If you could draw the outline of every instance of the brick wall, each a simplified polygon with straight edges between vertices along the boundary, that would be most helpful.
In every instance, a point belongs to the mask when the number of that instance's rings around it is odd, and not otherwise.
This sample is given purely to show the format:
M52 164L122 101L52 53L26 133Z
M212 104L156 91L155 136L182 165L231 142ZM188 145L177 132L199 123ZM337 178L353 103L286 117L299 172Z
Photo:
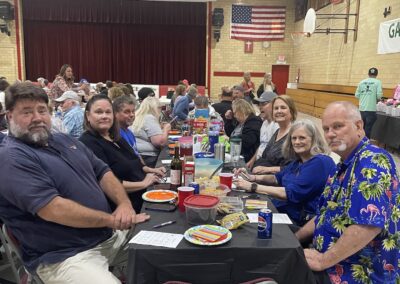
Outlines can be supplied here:
M24 79L25 77L24 73L23 46L23 37L21 31L22 24L21 19L19 0L11 1L13 0L8 0L14 7L18 11L18 15L17 15L20 33L19 32L20 46L20 56L21 74L19 77L18 70L18 55L17 41L16 28L17 24L15 20L9 22L9 28L12 36L9 36L4 33L0 33L0 76L4 76L11 83L18 79ZM1 19L0 23L4 23Z
M221 0L215 2L211 2L212 8L224 8L224 25L221 30L221 37L218 43L212 39L211 50L211 86L210 95L213 99L217 99L221 86L226 85L232 86L241 83L244 77L227 77L213 76L215 71L240 72L246 71L255 72L271 72L271 65L276 63L278 55L285 55L287 64L292 65L293 59L293 45L289 35L294 29L294 1L290 0L280 1L276 0L260 1L246 1L245 4L258 5L267 5L286 6L286 28L285 35L286 37L284 41L271 41L270 45L267 49L262 48L262 42L254 42L253 53L244 53L244 41L230 39L230 31L231 9L232 3L239 3L235 1ZM252 78L257 87L262 83L263 78ZM290 79L292 79L296 71L290 65L290 70L291 74Z
M301 75L300 82L307 83L326 83L346 85L357 85L359 81L367 77L367 72L370 67L376 67L380 70L378 78L382 81L383 87L392 88L400 82L400 53L378 55L377 51L380 23L398 18L400 14L400 1L396 0L366 1L361 0L360 9L359 24L357 41L353 42L353 32L350 30L347 44L344 43L344 36L341 34L315 34L308 38L304 38L302 43L294 48L294 67L301 69ZM323 28L329 27L334 28L344 28L344 20L318 20L316 24ZM337 5L329 5L316 13L345 13L345 3ZM388 17L384 18L383 14L384 8L391 5L392 13ZM351 8L350 13L355 13L356 5L355 1L351 1ZM302 30L303 21L295 23L296 30ZM350 17L349 29L354 27L354 17Z

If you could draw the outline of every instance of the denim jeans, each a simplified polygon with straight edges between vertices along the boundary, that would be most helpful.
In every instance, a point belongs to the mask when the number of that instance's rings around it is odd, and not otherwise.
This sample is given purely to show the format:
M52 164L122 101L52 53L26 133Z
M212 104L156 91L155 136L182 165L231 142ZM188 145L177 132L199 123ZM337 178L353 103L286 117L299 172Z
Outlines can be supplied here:
M377 118L377 116L375 111L361 111L361 113L362 119L364 123L364 130L367 137L370 138L372 128Z

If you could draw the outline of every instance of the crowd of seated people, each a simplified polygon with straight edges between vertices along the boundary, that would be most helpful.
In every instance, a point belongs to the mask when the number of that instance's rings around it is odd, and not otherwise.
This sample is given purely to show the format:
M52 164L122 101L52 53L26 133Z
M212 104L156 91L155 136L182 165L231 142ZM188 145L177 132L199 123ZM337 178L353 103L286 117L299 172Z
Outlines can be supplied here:
M102 267L90 267L92 255L86 253L97 247L110 253L104 261L108 267L121 255L107 247L109 241L120 249L125 242L123 230L149 219L147 215L139 213L143 204L142 193L166 175L165 167L156 168L158 157L163 148L167 147L170 124L160 122L160 102L151 88L140 90L138 103L130 86L110 81L97 84L95 89L89 88L86 79L75 85L71 66L63 65L53 84L15 83L5 91L5 104L9 135L0 134L0 158L8 165L0 164L0 216L15 233L23 248L25 265L49 283L71 277L73 283L90 282L94 279L107 279L107 283L120 283L116 277ZM270 76L266 74L262 92L253 100L245 99L255 90L249 74L244 74L247 87L239 84L232 88L224 87L221 91L221 102L210 105L207 97L199 95L196 86L182 81L177 84L171 117L176 116L183 122L191 118L196 110L207 109L224 122L225 134L229 137L240 137L242 145L241 154L250 172L247 180L235 180L236 186L250 192L268 195L279 212L286 213L296 226L296 235L301 242L313 241L314 250L305 250L306 261L313 271L326 271L331 280L354 281L354 269L374 250L377 256L371 260L371 271L364 272L383 283L394 283L395 271L389 275L382 269L383 261L394 265L400 254L384 247L390 239L397 238L398 179L393 160L385 151L371 146L362 129L362 122L358 109L344 102L328 106L322 118L325 140L310 120L297 120L296 104L288 95L276 95ZM380 209L385 208L386 216L376 214L374 219L368 212L371 204ZM381 184L386 189L373 193L380 198L368 198L367 190L372 191L374 185ZM332 151L342 157L342 163L335 167L325 139ZM35 197L30 200L19 189L24 180L31 180L26 192ZM26 236L27 230L32 230L41 240L35 239L36 248ZM53 230L60 240L48 246ZM30 108L28 117L21 119L23 108ZM55 119L62 121L60 129L54 130ZM58 263L63 263L68 272L65 276ZM74 266L73 262L84 263L81 268ZM343 267L343 273L338 274L337 265ZM337 231L339 221L346 225ZM22 222L16 216L26 218L28 222ZM57 117L58 110L62 111L61 117ZM236 174L245 170L237 169Z

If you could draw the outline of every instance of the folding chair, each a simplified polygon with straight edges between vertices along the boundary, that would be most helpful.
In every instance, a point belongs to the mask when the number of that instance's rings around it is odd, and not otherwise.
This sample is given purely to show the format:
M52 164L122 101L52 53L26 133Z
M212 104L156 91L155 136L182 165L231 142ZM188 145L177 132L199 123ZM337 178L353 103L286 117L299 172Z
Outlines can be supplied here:
M3 224L0 233L0 237L3 244L6 255L10 263L16 282L20 284L25 284L32 283L41 284L43 283L37 275L31 273L24 267L18 241L7 227L5 224Z

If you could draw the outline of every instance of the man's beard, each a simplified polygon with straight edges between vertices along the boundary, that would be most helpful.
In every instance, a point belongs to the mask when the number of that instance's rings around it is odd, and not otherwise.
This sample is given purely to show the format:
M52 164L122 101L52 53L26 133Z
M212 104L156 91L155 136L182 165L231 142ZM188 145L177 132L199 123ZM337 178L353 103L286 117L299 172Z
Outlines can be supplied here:
M28 130L23 130L17 125L12 121L10 121L9 124L9 131L13 137L17 138L22 141L28 144L30 144L38 146L44 146L48 144L48 139L50 135L50 131L48 130L46 126L44 126L42 131L39 131L32 133Z

